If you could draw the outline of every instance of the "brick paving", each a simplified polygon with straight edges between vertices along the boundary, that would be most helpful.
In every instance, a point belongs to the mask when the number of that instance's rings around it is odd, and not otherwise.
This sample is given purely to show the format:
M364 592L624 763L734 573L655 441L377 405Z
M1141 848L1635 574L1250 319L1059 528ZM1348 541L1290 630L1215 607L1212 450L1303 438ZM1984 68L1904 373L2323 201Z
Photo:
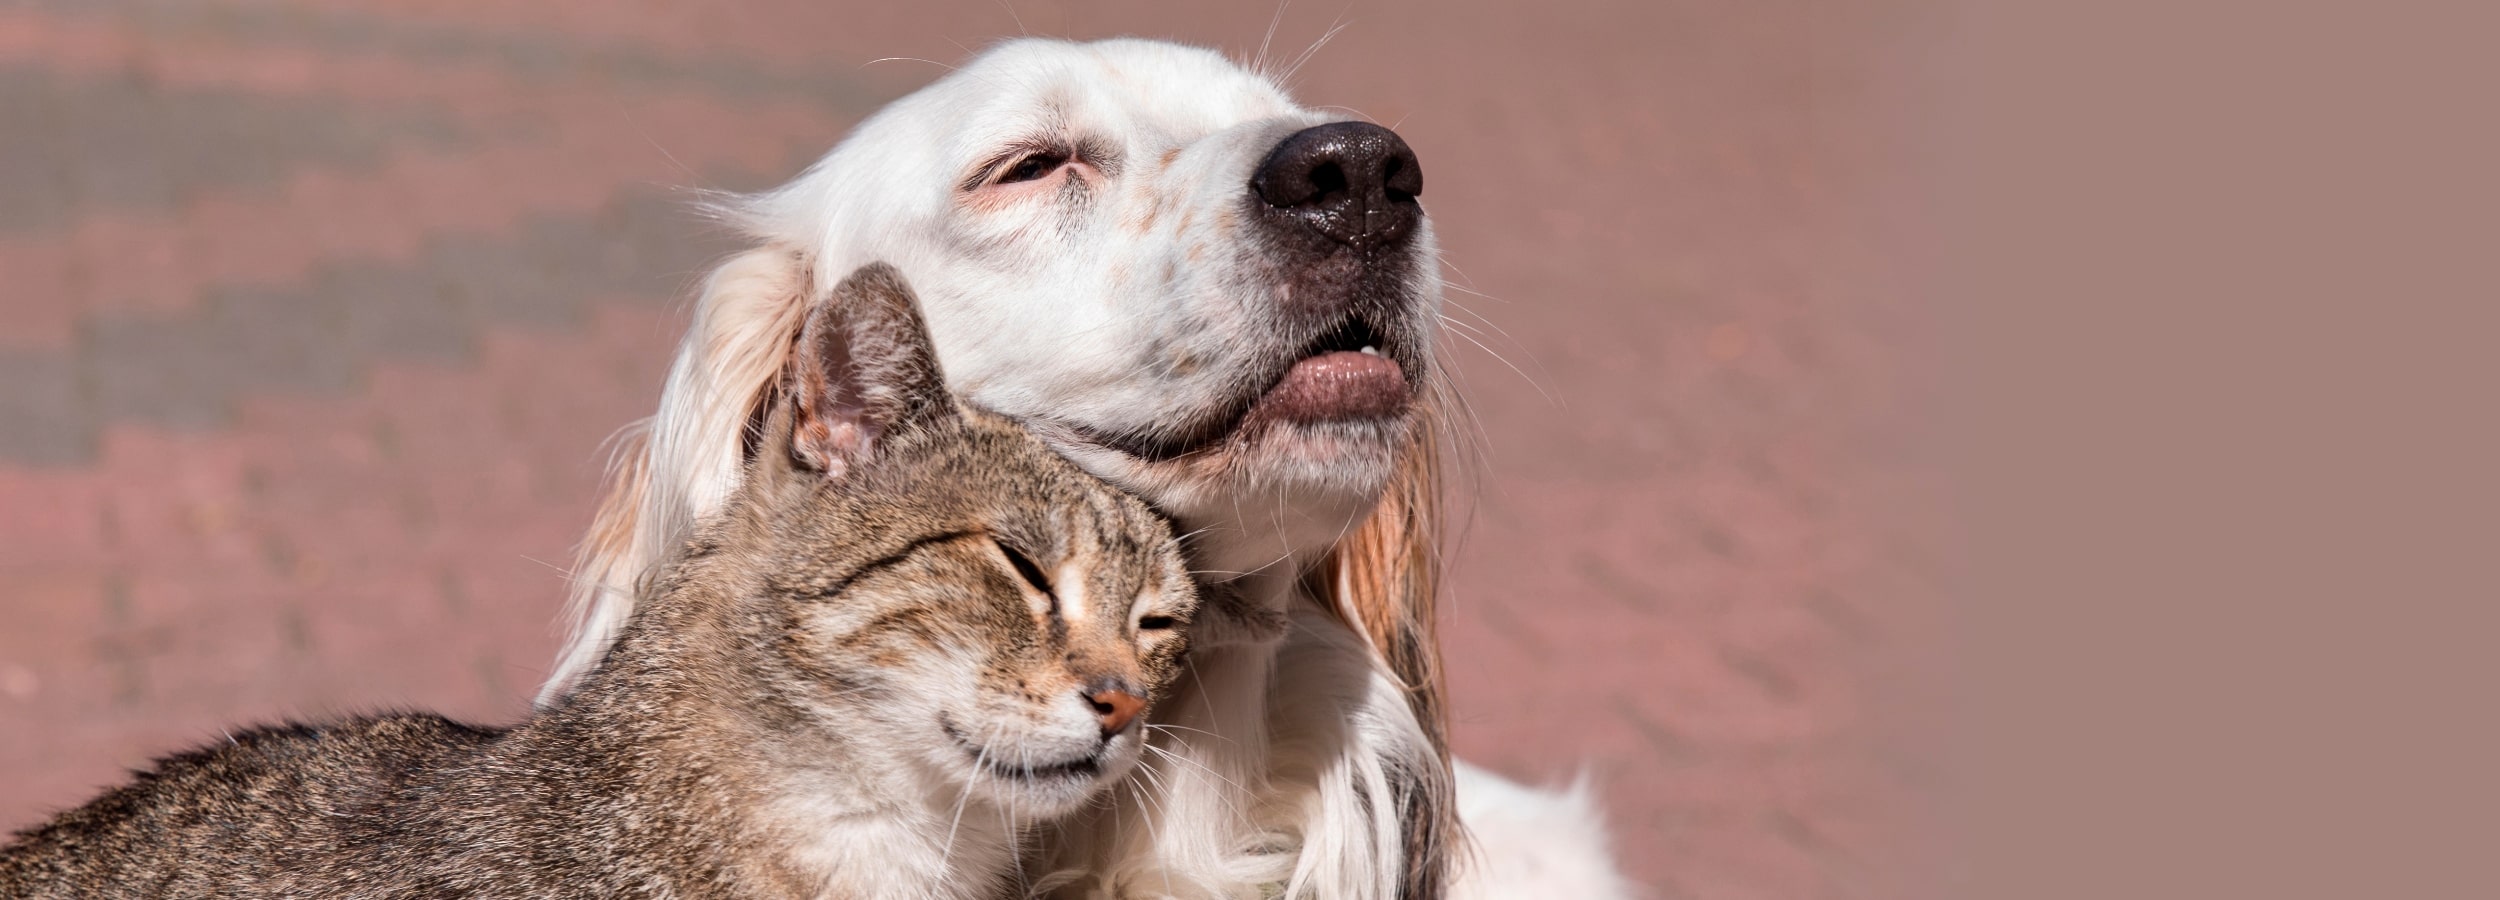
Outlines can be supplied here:
M875 105L927 79L941 62L1003 35L1145 33L1254 52L1273 8L959 1L860 12L799 3L373 2L88 0L0 5L0 623L0 826L21 826L152 756L247 721L407 704L495 720L519 714L554 653L564 562L586 518L607 434L651 407L688 283L726 245L683 208L687 188L755 188L787 178ZM1294 78L1304 101L1353 108L1398 128L1422 154L1455 285L1453 354L1474 399L1472 513L1454 546L1447 641L1460 752L1517 776L1559 780L1586 765L1610 807L1628 866L1661 897L1868 897L1910 857L1908 802L1928 775L1885 711L1922 622L1920 550L1891 513L1915 473L1883 425L1903 404L1909 314L1870 274L1867 209L1886 161L1886 49L1918 16L1903 6L1674 2L1551 8L1387 3L1285 10L1276 45L1293 53L1341 18L1349 27Z

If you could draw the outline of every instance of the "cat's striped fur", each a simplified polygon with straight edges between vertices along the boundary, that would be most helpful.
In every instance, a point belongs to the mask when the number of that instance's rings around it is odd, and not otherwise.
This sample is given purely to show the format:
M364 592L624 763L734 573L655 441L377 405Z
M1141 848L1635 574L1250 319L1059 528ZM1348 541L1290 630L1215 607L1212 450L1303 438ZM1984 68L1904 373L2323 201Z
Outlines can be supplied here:
M1198 604L1166 523L1140 502L1080 472L1016 426L949 397L910 294L890 268L866 267L808 320L739 492L649 584L615 647L569 696L513 728L478 728L415 713L255 730L163 761L132 783L25 833L0 852L0 897L983 897L1018 892L1019 839L1124 779L1147 749L1142 706L1174 680Z

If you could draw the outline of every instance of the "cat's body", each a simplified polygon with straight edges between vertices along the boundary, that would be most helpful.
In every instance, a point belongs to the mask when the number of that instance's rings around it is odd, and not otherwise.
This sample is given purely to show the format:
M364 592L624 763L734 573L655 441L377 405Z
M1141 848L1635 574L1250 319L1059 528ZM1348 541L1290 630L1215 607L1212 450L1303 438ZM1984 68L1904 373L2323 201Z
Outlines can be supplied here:
M987 897L1013 890L1021 834L1079 807L1125 775L1145 749L1141 712L1175 675L1195 600L1167 527L1141 504L1076 471L1009 422L955 406L945 394L908 295L890 272L874 266L844 283L844 299L811 322L788 389L762 425L750 484L654 582L613 652L568 699L509 729L480 729L421 713L255 730L161 762L155 771L0 848L0 897Z

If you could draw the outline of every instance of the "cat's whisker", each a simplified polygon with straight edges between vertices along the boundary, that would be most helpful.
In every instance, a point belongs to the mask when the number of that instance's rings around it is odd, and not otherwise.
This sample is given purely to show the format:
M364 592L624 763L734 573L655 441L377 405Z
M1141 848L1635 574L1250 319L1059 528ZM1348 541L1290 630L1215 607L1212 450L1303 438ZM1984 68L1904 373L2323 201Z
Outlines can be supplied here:
M1232 739L1218 733L1201 729L1184 726L1168 724L1148 723L1144 727L1158 730L1182 732L1188 732L1205 736L1229 743L1233 743Z
M1223 775L1204 763L1162 748L1148 747L1146 749L1162 757L1194 767L1206 775L1233 787L1238 791L1242 788L1239 782Z

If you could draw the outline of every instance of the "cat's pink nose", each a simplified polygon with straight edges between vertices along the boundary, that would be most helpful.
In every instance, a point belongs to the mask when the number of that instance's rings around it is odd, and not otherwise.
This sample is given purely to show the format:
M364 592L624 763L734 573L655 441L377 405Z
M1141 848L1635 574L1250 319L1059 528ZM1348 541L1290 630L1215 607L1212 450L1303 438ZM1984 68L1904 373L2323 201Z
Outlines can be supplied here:
M1116 734L1126 729L1147 704L1144 699L1120 690L1110 689L1092 692L1086 695L1088 703L1099 719L1106 737Z

